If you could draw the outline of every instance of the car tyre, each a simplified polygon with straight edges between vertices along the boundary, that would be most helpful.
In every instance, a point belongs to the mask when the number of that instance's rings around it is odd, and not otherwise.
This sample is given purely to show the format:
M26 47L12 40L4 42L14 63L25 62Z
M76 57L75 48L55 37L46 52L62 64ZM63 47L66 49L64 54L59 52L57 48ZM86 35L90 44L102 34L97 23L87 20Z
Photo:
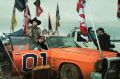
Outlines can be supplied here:
M73 64L63 64L60 70L60 79L83 79L80 69L75 65Z

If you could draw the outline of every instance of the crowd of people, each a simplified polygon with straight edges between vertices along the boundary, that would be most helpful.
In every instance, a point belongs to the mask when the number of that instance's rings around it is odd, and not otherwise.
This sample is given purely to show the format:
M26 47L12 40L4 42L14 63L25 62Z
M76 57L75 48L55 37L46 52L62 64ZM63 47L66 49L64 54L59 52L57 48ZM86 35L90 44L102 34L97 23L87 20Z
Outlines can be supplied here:
M90 33L90 30L93 28L89 27L91 28L88 28L89 35L90 35L93 41L97 48L98 50L99 48L99 46L100 45L101 50L111 51L111 48L115 47L113 46L115 45L111 45L110 40L110 35L107 34L103 28L101 28L101 27L96 30L97 35L98 39L98 42L97 41L95 37L94 39ZM33 24L31 25L33 26L29 27L27 35L31 37L31 39L35 40L39 45L45 49L47 49L46 45L45 44L45 39L42 35L41 37L42 33L41 29L37 26L41 24L41 21L39 20L37 20L36 16L35 18L29 21L29 23ZM44 30L44 34L48 33L46 32L48 31ZM49 33L52 34L54 33ZM99 44L98 46L98 43L99 43Z

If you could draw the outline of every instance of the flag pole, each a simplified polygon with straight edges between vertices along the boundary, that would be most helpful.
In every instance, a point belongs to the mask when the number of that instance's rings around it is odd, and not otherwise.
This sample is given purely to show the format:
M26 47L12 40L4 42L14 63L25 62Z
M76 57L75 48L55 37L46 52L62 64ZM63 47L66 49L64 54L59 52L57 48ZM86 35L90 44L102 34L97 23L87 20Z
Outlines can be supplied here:
M102 52L99 41L97 35L95 25L93 21L92 12L90 8L89 1L87 0L88 4L89 12L90 12L90 16L92 23L95 34L96 39L97 41L98 47L100 54L100 59L104 58L103 57Z

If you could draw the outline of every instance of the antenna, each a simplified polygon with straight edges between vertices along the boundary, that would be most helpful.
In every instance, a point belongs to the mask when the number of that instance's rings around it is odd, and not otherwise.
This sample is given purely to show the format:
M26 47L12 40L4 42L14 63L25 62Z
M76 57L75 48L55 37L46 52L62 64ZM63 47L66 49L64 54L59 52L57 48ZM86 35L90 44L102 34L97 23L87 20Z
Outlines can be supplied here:
M115 34L114 36L114 43L115 41Z

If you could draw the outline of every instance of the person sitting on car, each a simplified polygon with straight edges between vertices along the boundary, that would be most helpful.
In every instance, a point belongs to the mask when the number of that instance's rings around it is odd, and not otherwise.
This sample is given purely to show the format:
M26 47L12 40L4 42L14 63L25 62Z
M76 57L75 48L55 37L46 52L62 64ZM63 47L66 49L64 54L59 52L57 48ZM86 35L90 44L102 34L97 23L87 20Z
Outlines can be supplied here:
M38 39L37 44L40 45L41 48L47 50L48 49L46 44L45 43L45 38L43 36L39 36Z
M41 24L41 21L39 20L35 17L35 18L29 21L32 25L32 26L28 28L28 32L27 35L30 36L31 39L36 41L37 43L37 38L41 35L41 31L40 27L37 26Z
M101 49L103 50L112 51L116 51L111 48L115 48L115 45L113 44L111 44L110 39L110 35L109 35L106 33L105 33L104 29L100 27L100 29L99 27L96 31L98 35L98 39L100 44ZM92 27L89 27L88 30L90 36L92 40L97 48L98 49L99 49L98 46L97 42L94 31L93 32Z

